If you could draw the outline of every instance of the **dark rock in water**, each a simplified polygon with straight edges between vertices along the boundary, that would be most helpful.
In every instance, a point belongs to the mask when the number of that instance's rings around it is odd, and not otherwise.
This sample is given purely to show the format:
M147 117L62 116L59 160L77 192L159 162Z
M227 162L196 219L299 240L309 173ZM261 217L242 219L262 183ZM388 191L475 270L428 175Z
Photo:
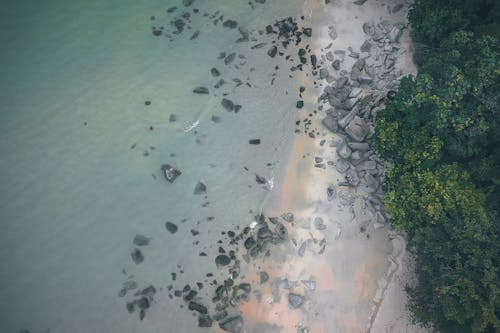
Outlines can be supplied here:
M198 303L191 301L190 300L188 307L189 310L196 311L202 314L207 314L208 311L206 307Z
M225 310L221 310L223 311L217 312L217 313L213 315L213 320L219 321L227 317L228 315L227 311Z
M195 296L196 298L197 293L198 292L194 290L190 290L187 294L188 295L185 295L183 299L186 301L191 301Z
M320 72L320 79L327 79L330 75L327 69L323 68L321 68L319 74Z
M241 316L236 316L227 319L219 323L219 327L224 330L233 333L241 333L243 329L243 320Z
M302 48L300 48L298 52L298 55L301 57L305 55L306 54L306 50Z
M286 240L288 237L288 232L286 228L283 224L278 222L279 223L276 223L275 231L278 237L282 240Z
M267 53L270 57L274 58L276 56L277 52L277 48L276 46L272 46L268 51Z
M176 19L173 23L173 24L176 28L178 33L181 33L183 31L185 26L185 22L181 19Z
M176 233L178 229L178 226L171 222L167 221L165 224L166 229L172 234Z
M303 28L303 34L307 36L307 37L311 37L312 35L312 28Z
M262 226L264 227L259 228L257 235L259 239L268 239L272 237L272 234L268 226L266 225Z
M246 293L250 293L251 291L251 285L248 283L240 283L238 286L238 288L246 292Z
M183 173L177 169L168 164L163 164L161 167L161 169L166 180L170 182L171 183L173 183L177 177L181 175Z
M335 187L332 186L334 185L329 185L327 189L327 200L330 201L334 200L336 196L336 191Z
M235 105L231 100L224 98L223 98L221 102L221 104L225 110L230 112L234 110L235 109Z
M261 143L260 139L251 139L250 141L249 139L249 144L258 145Z
M198 195L206 193L207 189L206 185L204 183L200 182L198 182L195 187L194 192L195 195Z
M266 0L255 0L255 2L260 4L264 4Z
M254 238L252 237L250 237L245 240L244 245L246 249L249 249L256 245L256 242Z
M212 122L216 123L220 123L221 119L219 116L214 115L213 114L211 118Z
M195 39L199 36L200 32L198 29L197 32L196 30L190 38L190 40L194 40Z
M238 23L236 21L232 20L227 20L223 22L223 26L228 28L233 29L237 27L238 25Z
M290 223L294 221L294 217L293 213L289 212L285 213L280 216L286 221Z
M224 79L220 79L214 86L214 88L218 89L220 87L225 83Z
M162 30L158 29L153 29L152 32L153 35L156 36L161 36L163 32Z
M147 297L151 297L155 294L157 290L156 289L153 285L151 285L143 289L140 293L142 295Z
M332 62L332 66L335 70L339 70L340 68L340 60L336 60Z
M267 272L262 271L261 273L260 271L260 283L264 283L268 281L269 279L269 274L268 276Z
M299 91L301 93L303 93L304 92L306 88L304 86L300 86Z
M301 100L300 100L296 102L296 108L300 109L303 108L304 104L305 103Z
M136 248L132 251L131 256L135 264L139 264L143 262L144 261L144 257L142 253L139 249Z
M263 177L258 175L257 173L256 176L256 182L259 184L266 184L267 182L266 178Z
M204 87L198 87L194 89L193 88L193 92L197 94L209 94L209 92L208 88Z
M263 43L259 43L255 45L252 46L251 49L258 49L263 47L268 44L264 42Z
M303 304L304 300L303 296L297 294L291 293L288 296L288 301L289 305L293 308L298 308Z
M146 297L141 297L140 299L135 301L137 307L143 310L148 309L150 306L150 302L148 298Z
M224 58L224 61L225 65L229 65L230 64L235 60L236 54L236 53L232 52L234 53L231 53Z
M317 59L316 54L315 56L314 54L310 56L311 63L313 67L316 67L317 63Z
M215 260L216 266L219 268L228 265L231 261L231 259L226 255L220 254L222 255L218 255Z
M274 33L273 27L271 25L267 25L269 26L266 26L266 34L269 34Z
M211 70L211 74L213 77L217 77L221 75L220 74L219 70L215 69L217 68L212 68Z
M205 314L198 316L198 327L203 327L207 328L212 327L213 319L212 321L211 317Z
M133 302L127 302L126 304L126 308L129 313L131 313L135 311L135 303Z
M175 122L177 119L175 115L176 114L170 114L169 118L169 122Z
M185 7L187 7L191 6L194 2L196 0L183 0L182 2Z
M172 7L171 7L167 9L167 13L171 13L175 11L177 8L176 6Z
M138 246L144 246L148 245L151 239L152 238L141 235L137 234L134 238L133 243Z

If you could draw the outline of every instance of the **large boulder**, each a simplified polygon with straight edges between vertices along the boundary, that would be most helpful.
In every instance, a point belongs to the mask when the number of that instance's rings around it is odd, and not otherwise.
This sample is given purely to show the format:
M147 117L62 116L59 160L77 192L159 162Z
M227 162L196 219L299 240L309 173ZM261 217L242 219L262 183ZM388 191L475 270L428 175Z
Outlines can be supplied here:
M363 141L369 132L370 130L368 126L364 120L358 116L356 115L349 123L345 128L345 132L353 139L359 142Z
M322 123L329 131L334 132L334 133L338 131L338 126L336 118L330 115L327 115L322 121Z

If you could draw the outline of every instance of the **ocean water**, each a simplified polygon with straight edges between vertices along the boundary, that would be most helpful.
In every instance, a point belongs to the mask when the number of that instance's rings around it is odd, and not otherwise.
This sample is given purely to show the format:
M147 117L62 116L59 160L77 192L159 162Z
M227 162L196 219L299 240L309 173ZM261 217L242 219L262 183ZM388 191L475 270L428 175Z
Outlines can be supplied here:
M3 0L0 6L0 185L0 332L18 332L25 328L33 332L198 332L196 318L167 297L167 285L174 284L176 288L203 279L206 272L216 272L213 261L221 231L248 225L279 188L283 170L294 139L293 126L298 117L295 107L299 82L290 76L289 67L283 57L269 58L266 53L271 44L252 50L251 46L267 40L257 32L278 19L302 15L304 3L298 0L278 0L250 6L246 0L197 0L186 9L180 1L83 0L67 1ZM157 290L153 304L142 321L136 313L128 314L125 305L132 295L118 296L122 284L130 277L137 282L138 290L153 284ZM250 31L260 41L237 43L239 31L211 23L216 11ZM151 238L150 245L140 248L145 258L139 266L132 261L133 239L137 233ZM190 12L190 28L170 38L165 35L174 29L170 22L184 12ZM166 162L181 170L182 175L170 184L161 176L160 166ZM242 107L238 113L225 111L220 104L224 95ZM243 54L228 66L218 57L220 52ZM255 173L274 180L274 188L270 189L255 182ZM207 195L194 195L193 190L198 180L207 185ZM178 233L171 234L164 228L167 220L179 225ZM192 90L199 86L207 86L211 94L193 94ZM165 26L162 36L153 36L151 28ZM227 82L217 90L214 85L221 77ZM216 78L209 72L215 66L222 75ZM249 145L248 139L261 139L261 145ZM201 32L196 39L189 39L197 29ZM179 7L174 13L167 13L166 8ZM177 272L177 281L172 281L171 272ZM212 116L220 117L220 122L212 122ZM192 236L191 229L199 231L200 235ZM207 284L203 292L213 292ZM174 113L176 122L168 121ZM209 257L199 257L203 250Z

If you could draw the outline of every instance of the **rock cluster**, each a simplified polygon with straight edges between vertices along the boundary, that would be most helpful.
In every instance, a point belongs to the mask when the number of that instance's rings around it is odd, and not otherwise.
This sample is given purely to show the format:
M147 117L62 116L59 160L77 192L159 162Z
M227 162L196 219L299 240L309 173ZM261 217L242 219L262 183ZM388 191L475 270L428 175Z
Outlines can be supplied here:
M337 185L359 188L366 193L363 207L371 213L375 229L384 226L387 222L387 217L383 210L381 201L383 196L381 185L384 169L383 163L378 157L372 148L372 137L374 133L374 119L378 111L383 108L384 102L393 95L394 91L397 87L401 73L395 66L397 58L402 52L398 42L402 32L405 27L403 23L392 24L387 21L383 21L375 25L371 23L364 23L362 28L367 37L358 52L348 47L349 56L355 60L349 71L341 68L344 62L345 50L328 51L322 58L324 64L330 63L337 73L333 76L326 70L320 69L320 78L328 81L318 101L326 106L325 116L322 120L323 126L331 132L339 135L343 138L333 144L339 158L335 164L336 170L346 178ZM329 201L332 195L333 186L328 186L327 193Z

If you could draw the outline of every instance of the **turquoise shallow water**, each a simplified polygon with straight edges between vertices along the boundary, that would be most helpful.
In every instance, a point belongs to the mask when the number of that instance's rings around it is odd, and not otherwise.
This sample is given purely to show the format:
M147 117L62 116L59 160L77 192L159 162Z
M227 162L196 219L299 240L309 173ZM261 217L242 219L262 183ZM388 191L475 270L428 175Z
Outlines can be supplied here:
M264 29L267 24L290 15L301 15L303 2L294 0L270 1L251 9L247 1L197 1L189 8L200 8L199 15L192 14L192 28L170 42L165 36L153 37L150 27L163 25L172 30L168 22L179 13L168 15L165 9L175 5L184 10L179 1L90 0L86 1L23 1L2 1L0 5L0 185L0 298L0 332L16 332L23 328L38 332L197 332L196 322L189 313L163 295L158 297L143 321L125 311L125 300L117 295L127 276L132 275L141 288L151 284L164 289L170 280L170 273L182 267L184 280L193 283L200 274L213 270L213 260L198 257L199 251L216 254L215 242L222 231L230 227L247 225L273 194L255 183L255 173L274 179L278 189L282 170L293 141L293 125L297 116L294 106L298 82L288 77L288 70L277 71L274 85L270 85L274 66L283 65L278 58L271 60L266 54L268 47L250 51L250 43L235 43L239 31L215 26L201 13L217 11L248 29ZM137 233L152 237L151 245L142 248L146 260L138 266L130 258L133 238ZM168 162L182 171L182 175L171 185L162 178L159 167ZM218 52L236 52L245 56L234 63L247 62L239 69L224 65ZM220 104L223 92L243 107L237 114L224 111ZM227 83L217 90L212 87L218 79L211 76L210 67L217 67ZM208 186L207 198L193 195L194 186L200 179ZM164 224L167 220L177 223L180 229L176 235L167 234ZM208 86L211 95L194 95L191 90L197 86ZM192 227L200 231L199 244L193 245ZM259 146L248 145L248 139L261 138ZM196 29L202 31L196 40L188 39ZM237 87L233 78L252 83ZM198 121L198 126L187 133L184 128ZM213 115L221 117L219 124L210 120ZM171 114L176 114L177 122L168 122Z

